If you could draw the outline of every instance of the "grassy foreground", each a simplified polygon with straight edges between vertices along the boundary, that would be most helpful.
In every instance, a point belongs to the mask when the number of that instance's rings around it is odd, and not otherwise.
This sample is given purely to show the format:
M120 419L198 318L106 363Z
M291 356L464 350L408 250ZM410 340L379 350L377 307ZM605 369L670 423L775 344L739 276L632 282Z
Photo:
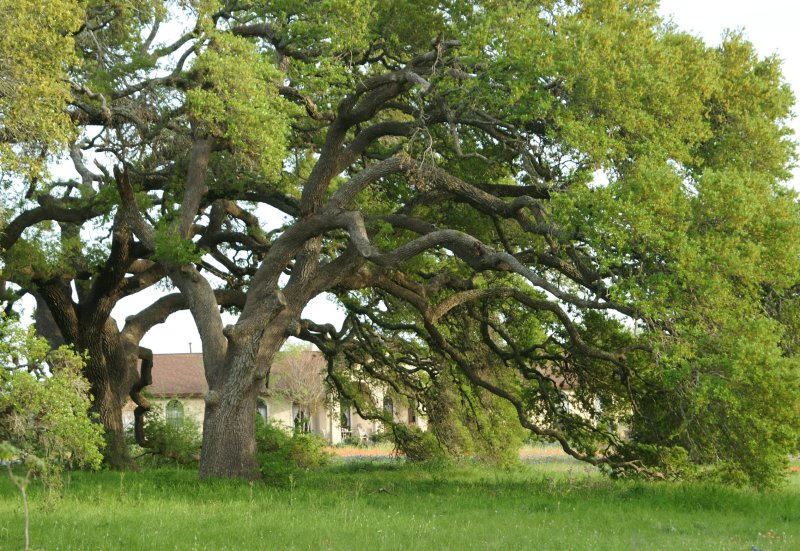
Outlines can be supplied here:
M578 465L546 462L500 472L477 466L425 467L387 461L338 463L322 471L295 475L271 482L198 481L193 470L160 469L134 473L72 473L58 496L37 488L32 489L31 548L89 550L199 549L218 550L277 549L560 549L625 549L768 550L800 549L800 475L794 473L785 489L765 494L706 485L610 481ZM23 545L21 500L6 476L0 479L0 549L21 549Z

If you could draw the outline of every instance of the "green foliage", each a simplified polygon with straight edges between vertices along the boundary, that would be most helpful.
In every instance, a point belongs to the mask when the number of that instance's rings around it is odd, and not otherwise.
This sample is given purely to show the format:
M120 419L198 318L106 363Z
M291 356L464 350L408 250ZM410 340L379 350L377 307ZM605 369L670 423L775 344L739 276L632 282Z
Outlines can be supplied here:
M158 230L154 235L155 249L153 257L156 260L172 263L179 265L187 265L199 262L202 257L202 253L192 241L187 239L182 239L174 229L166 223L159 224Z
M202 436L199 424L189 416L184 416L179 424L168 423L161 412L152 410L145 415L144 432L148 448L142 451L141 457L146 458L146 462L189 465L196 464L199 460Z
M375 0L322 0L313 4L291 0L279 0L270 4L268 9L256 8L256 12L270 19L279 31L284 32L293 38L293 42L300 48L307 47L319 48L326 54L331 56L342 55L346 52L357 51L367 45L366 36L368 25L372 18L376 3Z
M313 433L294 433L290 442L285 451L285 457L293 464L300 469L306 470L318 468L327 465L330 461L331 457L330 453L325 450L325 442L320 436Z
M256 418L256 427L257 431L256 438L257 444L259 451L267 453L273 453L278 452L286 447L291 440L292 434L288 429L280 424L273 422L265 422Z
M431 432L423 431L419 427L406 425L397 423L392 425L391 430L391 437L397 449L401 451L408 460L413 461L433 461L444 458L446 454L437 440Z
M293 106L279 96L275 84L281 77L280 73L260 54L251 42L222 33L212 33L209 38L211 44L195 61L193 69L200 77L199 86L186 92L186 105L189 113L201 123L204 131L211 135L227 140L239 164L272 176L280 171L286 150L289 116L294 110Z
M0 4L5 33L0 41L0 163L11 172L35 175L51 153L78 135L73 124L105 128L83 145L96 159L110 154L129 166L138 189L149 189L153 200L140 202L156 229L155 259L182 265L198 263L202 253L217 255L212 271L230 269L230 288L273 292L282 271L304 302L330 289L358 288L344 302L351 310L345 347L353 372L343 386L374 417L364 389L373 378L426 400L433 430L444 449L456 455L476 455L498 464L512 462L522 422L592 458L599 453L660 474L718 476L766 488L779 479L786 456L800 441L795 288L800 278L800 225L796 194L782 185L796 157L787 124L794 99L775 57L760 58L738 32L713 48L660 19L653 0L512 1L344 0L255 2L129 0L37 3L27 0ZM61 224L34 221L11 251L4 251L4 277L25 285L56 278L68 282L103 264L105 249L86 246L79 237L89 220L71 224L76 196L103 201L106 229L118 200L105 177L84 174L80 182L46 182L6 201L2 224L29 205L55 203ZM385 257L359 258L344 223L321 219L341 212L324 201L362 170L394 154L422 168L384 174L345 207L363 220L372 245L389 252L416 240L467 234L484 245L440 242L396 265ZM194 227L216 233L191 242L167 230L186 180L188 144L198 136L212 137L214 154L196 167L210 174L205 213ZM149 29L173 10L196 14L174 49L147 44ZM290 219L280 231L257 230L250 215L226 217L253 199L277 207ZM276 241L296 235L291 226L328 229L302 244ZM567 413L560 391L568 386L577 411ZM281 261L256 272L267 251ZM298 304L279 318L293 331L302 327L289 318ZM519 265L490 255L491 251L512 255ZM250 296L255 309L263 296Z
M502 399L470 384L463 375L451 368L450 372L442 375L425 400L428 415L429 429L451 458L473 458L484 463L500 467L508 467L518 463L518 454L527 434L520 426L513 407Z
M278 424L270 422L264 422L258 416L256 437L257 449L257 458L262 476L271 481L284 483L291 476L300 471L305 471L319 468L329 464L331 457L330 453L325 450L325 441L317 435L312 433L293 432L289 433L288 429Z
M80 61L74 51L73 33L80 27L83 17L80 3L69 0L55 0L42 3L35 0L1 0L0 5L0 28L5 29L0 38L0 132L0 161L4 169L31 178L40 176L50 155L64 147L77 133L65 108L71 97L67 71Z
M84 244L78 236L57 236L53 231L52 226L31 228L23 239L20 239L10 251L4 251L3 258L5 262L4 270L8 273L14 275L18 282L27 282L34 276L50 278L60 275L72 275L94 255L88 250L84 250Z
M102 457L99 451L103 444L101 427L89 419L88 412L90 405L88 384L81 374L83 360L66 346L51 352L45 340L36 337L32 328L24 329L4 317L0 321L0 394L0 432L6 444L3 450L5 460L21 459L33 473L49 483L56 483L59 475L65 466L99 468Z

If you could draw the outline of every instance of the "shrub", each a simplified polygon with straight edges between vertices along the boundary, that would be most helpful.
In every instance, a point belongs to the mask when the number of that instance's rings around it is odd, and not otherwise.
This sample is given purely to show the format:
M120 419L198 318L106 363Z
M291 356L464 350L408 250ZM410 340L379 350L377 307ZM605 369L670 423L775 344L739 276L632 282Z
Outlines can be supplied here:
M25 550L29 548L30 539L27 488L33 476L38 477L51 488L60 482L60 474L65 466L82 466L98 469L102 458L100 451L103 443L101 427L90 419L88 412L90 405L89 384L81 373L83 359L67 346L52 351L45 340L37 337L32 328L24 328L0 314L0 441L0 465L5 467L12 481L21 493L24 512Z
M293 435L287 447L286 457L299 468L307 470L322 467L329 464L331 457L330 453L325 450L325 441L317 435L312 433L302 433Z
M257 449L259 453L273 453L277 452L285 447L291 439L288 429L280 423L272 422L265 422L260 416L256 416L256 437Z
M32 456L39 459L30 463L31 473L43 478L48 483L57 483L63 467L72 465L98 468L102 458L100 451L103 445L101 425L91 422L88 412L90 406L89 385L81 373L84 360L67 346L51 351L46 341L35 336L32 328L26 329L0 315L0 433L4 442L3 459L25 461Z
M392 427L392 437L396 447L411 461L426 461L439 460L444 458L446 454L434 435L428 432L422 431L419 427L400 424L394 424Z
M339 446L348 446L355 447L360 445L361 441L357 436L353 435L346 435L342 440Z
M147 412L145 417L144 428L147 445L147 449L142 456L151 456L151 460L157 463L165 461L172 463L191 464L199 461L199 454L202 442L202 437L199 425L193 418L185 417L179 425L167 423L163 415L155 411Z
M389 433L385 432L376 432L371 434L369 438L370 442L374 444L377 444L385 442L392 442L392 437Z
M327 465L330 461L331 456L325 449L325 441L317 435L310 433L290 433L287 428L279 424L257 420L256 440L257 444L257 458L261 473L264 477L272 479L282 479L299 470L308 470L317 468Z

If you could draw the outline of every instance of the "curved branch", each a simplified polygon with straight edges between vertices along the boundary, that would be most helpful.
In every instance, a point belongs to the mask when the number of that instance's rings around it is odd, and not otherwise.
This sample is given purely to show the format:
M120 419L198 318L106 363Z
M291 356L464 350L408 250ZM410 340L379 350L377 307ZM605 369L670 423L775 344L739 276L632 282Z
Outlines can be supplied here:
M164 322L171 315L177 312L188 308L188 303L185 296L180 293L174 293L162 297L146 308L134 315L126 318L122 333L125 338L132 342L139 342L146 333L155 326ZM219 306L234 306L242 308L245 302L245 295L243 291L229 290L215 290L214 295Z
M80 225L86 221L104 214L105 210L101 205L94 202L87 204L83 200L67 198L57 199L50 196L45 196L40 199L40 206L21 213L5 227L0 238L0 250L9 250L18 240L26 229L42 222L51 221Z
M137 406L134 411L134 437L138 445L144 448L148 448L149 444L145 436L144 427L144 416L151 408L150 402L141 392L144 388L152 384L152 378L153 356L152 350L142 347L138 347L138 357L141 361L140 372L139 378L132 387L129 394L130 398Z

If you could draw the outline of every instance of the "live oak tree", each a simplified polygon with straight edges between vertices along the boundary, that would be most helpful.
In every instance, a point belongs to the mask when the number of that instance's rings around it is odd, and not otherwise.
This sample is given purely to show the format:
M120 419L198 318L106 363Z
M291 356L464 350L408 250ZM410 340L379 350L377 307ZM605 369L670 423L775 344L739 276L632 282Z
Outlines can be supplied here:
M115 204L107 221L131 230L133 241L179 290L200 329L208 384L200 476L255 476L254 417L257 395L283 342L292 334L314 341L327 353L343 355L409 394L425 393L447 369L459 375L466 391L492 394L510 408L527 431L558 441L569 454L619 473L684 474L694 465L709 465L734 480L764 485L774 482L798 438L798 373L787 322L771 306L797 282L798 220L794 194L783 185L795 155L786 123L793 99L775 58L761 59L741 36L732 33L713 49L658 18L654 1L504 2L348 1L247 3L204 1L181 3L185 34L163 43L160 22L169 11L157 1L78 5L81 26L69 32L75 49L52 42L65 60L50 70L56 74L76 56L66 75L44 75L69 93L52 95L48 108L83 128L76 144L99 159L91 184ZM301 318L311 298L333 291L351 314L341 331ZM223 327L217 286L244 296L237 323ZM30 138L50 152L65 139L42 140L32 124ZM15 129L10 148L25 154L28 144ZM566 381L578 406L566 407L560 389ZM370 357L353 352L369 343Z
M122 330L111 316L112 309L121 300L165 278L164 269L146 258L151 254L133 241L131 230L114 215L116 200L107 193L114 188L104 184L102 171L94 173L89 169L84 152L95 149L94 140L103 140L102 132L91 138L79 135L75 122L93 126L101 115L80 104L76 92L81 86L67 79L82 59L85 68L87 51L101 44L119 51L142 46L133 36L139 28L131 23L133 5L112 8L99 3L87 6L84 13L76 3L51 3L45 5L18 3L4 7L3 14L11 32L3 39L4 59L14 59L4 69L3 77L8 93L2 96L4 137L0 147L5 172L19 178L7 180L0 244L4 261L3 285L7 310L26 292L36 297L38 329L55 347L66 341L87 355L83 371L91 383L92 406L105 430L108 444L103 452L108 466L129 467L121 409L130 396L137 405L135 434L140 444L146 444L141 421L150 404L140 391L150 382L151 352L138 345L146 332L177 310L186 307L180 295L166 296L126 321ZM45 166L50 153L64 146L76 178L49 178ZM19 289L14 293L6 283L13 283ZM238 300L228 294L222 301ZM100 63L105 53L97 52Z

